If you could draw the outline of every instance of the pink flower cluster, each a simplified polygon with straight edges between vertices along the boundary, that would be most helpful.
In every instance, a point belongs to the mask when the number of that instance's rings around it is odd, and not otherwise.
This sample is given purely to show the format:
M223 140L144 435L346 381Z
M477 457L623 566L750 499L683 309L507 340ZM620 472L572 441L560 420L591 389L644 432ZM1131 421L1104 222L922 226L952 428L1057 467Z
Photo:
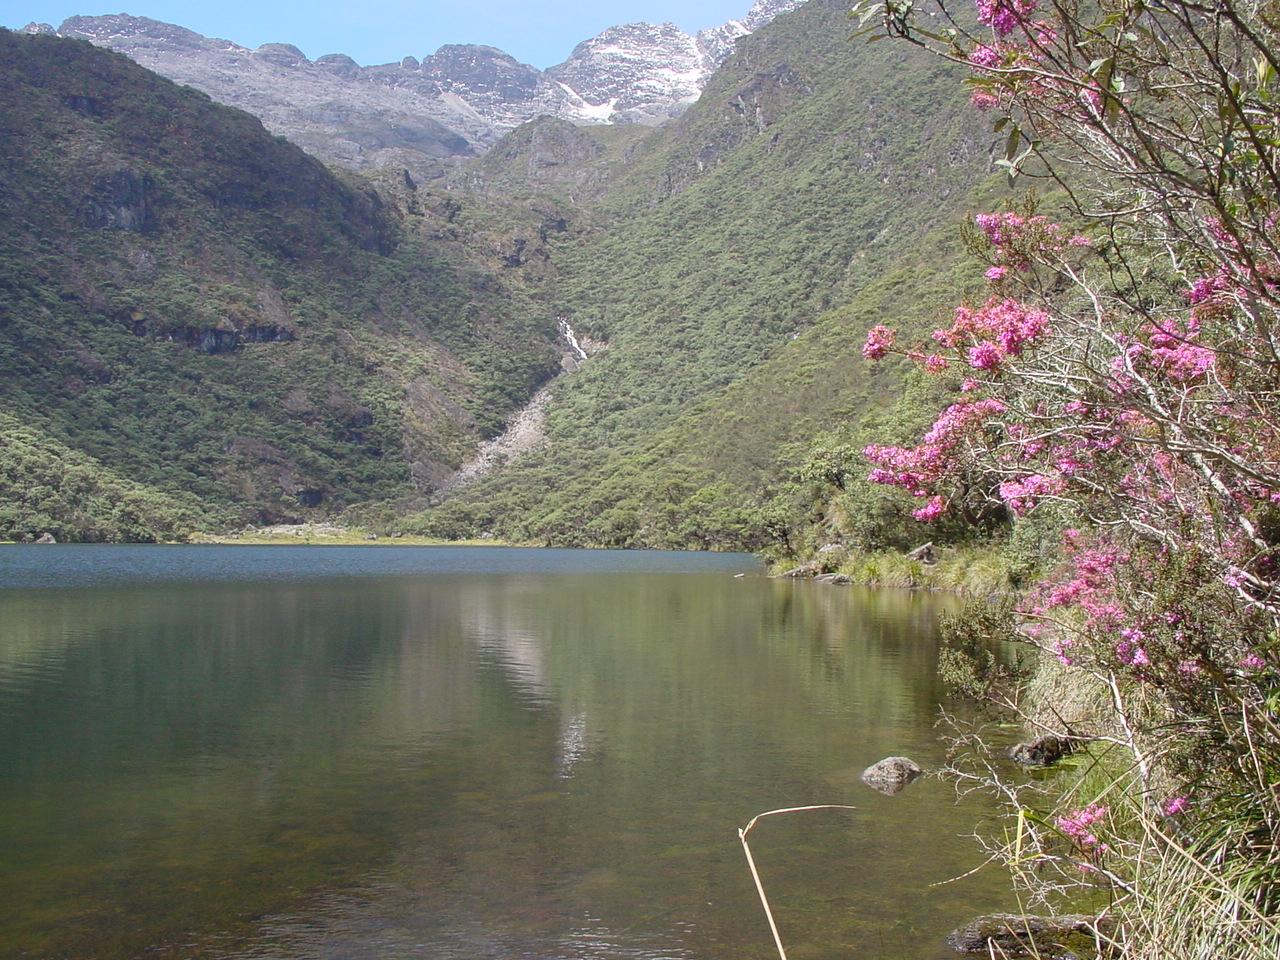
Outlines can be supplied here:
M991 244L998 247L1003 245L1026 226L1026 219L1014 213L988 213L975 216L975 225L984 233Z
M1150 665L1150 661L1142 644L1146 637L1144 632L1140 628L1132 627L1121 630L1121 640L1115 644L1115 653L1117 658L1123 665L1139 668Z
M990 27L998 36L1005 37L1027 21L1028 16L1035 11L1038 5L1036 0L976 0L979 21Z
M1034 474L1018 480L1007 481L1000 484L999 493L1001 498L1015 515L1021 516L1033 509L1039 498L1063 493L1067 485L1062 478Z
M1116 596L1116 575L1129 561L1129 556L1105 542L1085 544L1079 531L1069 530L1064 533L1064 549L1070 559L1062 573L1033 592L1023 604L1023 611L1037 618L1048 619L1052 612L1060 608L1075 607L1083 613L1086 627L1114 635L1125 628L1126 615ZM1075 641L1064 633L1055 640L1055 653L1063 664L1071 665L1076 657L1071 651Z
M932 486L957 467L957 452L966 439L982 428L989 419L1004 412L1007 407L996 399L956 402L947 407L925 435L921 444L913 448L878 445L867 446L863 451L864 456L876 466L867 477L873 483L901 487L917 497L930 497ZM945 511L945 503L941 497L935 497L918 512L916 518L928 521L936 519Z
M1026 217L1014 212L978 214L974 222L992 246L1000 265L1026 270L1034 257L1047 258L1073 247L1086 248L1091 246L1091 240L1081 235L1068 236L1063 227L1039 215Z
M1193 317L1183 330L1174 320L1166 320L1151 327L1149 331L1151 362L1154 368L1163 372L1171 379L1182 382L1200 379L1215 367L1217 352L1194 341L1199 332L1199 322Z
M1180 795L1169 798L1164 804L1163 809L1166 816L1177 816L1186 812L1190 809L1191 805L1189 799L1184 795Z
M869 330L862 351L862 356L868 360L878 360L887 355L895 340L895 331L884 325L876 325Z
M1011 298L1001 299L993 297L980 307L973 309L963 306L956 309L952 327L933 331L934 340L948 349L959 349L966 343L970 344L966 356L968 364L975 369L994 373L1006 358L1020 355L1026 347L1043 337L1049 330L1049 317L1044 312L1030 308Z
M1258 672L1265 668L1266 662L1264 659L1255 653L1250 653L1244 657L1238 662L1241 668L1250 672Z
M935 495L926 502L925 506L913 512L913 518L921 522L933 522L942 516L946 510L946 503L942 497Z
M982 68L991 68L997 66L1004 59L1000 50L996 47L984 45L977 45L969 52L968 61L975 66Z
M1193 305L1199 305L1208 302L1221 292L1230 288L1231 282L1223 270L1216 273L1196 279L1186 294L1188 302Z
M1055 819L1057 827L1087 853L1107 852L1108 848L1096 835L1095 824L1106 816L1108 810L1106 806L1095 803Z

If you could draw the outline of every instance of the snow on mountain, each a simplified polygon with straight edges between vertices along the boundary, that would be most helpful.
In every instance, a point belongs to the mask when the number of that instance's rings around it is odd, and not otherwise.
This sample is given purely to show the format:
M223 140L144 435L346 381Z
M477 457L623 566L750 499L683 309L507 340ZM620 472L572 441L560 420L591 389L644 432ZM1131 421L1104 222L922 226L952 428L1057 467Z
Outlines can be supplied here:
M605 119L657 122L696 99L711 68L696 39L686 34L673 24L634 23L609 28L598 35L577 45L566 61L549 69L546 74L572 91L587 103L597 108L611 103L613 110Z
M723 63L733 51L734 43L740 38L754 32L776 17L799 7L805 0L757 0L746 15L740 20L731 20L719 26L700 31L695 38L713 69Z

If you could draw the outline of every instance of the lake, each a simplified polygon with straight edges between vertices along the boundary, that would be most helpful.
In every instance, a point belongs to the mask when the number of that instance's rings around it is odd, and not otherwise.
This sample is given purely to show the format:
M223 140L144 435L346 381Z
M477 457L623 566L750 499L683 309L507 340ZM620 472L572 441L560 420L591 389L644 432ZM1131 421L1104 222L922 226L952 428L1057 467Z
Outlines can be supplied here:
M977 913L1004 906L1007 879L992 871L938 887L981 861L971 833L987 808L932 777L886 798L858 782L863 767L889 754L908 754L925 766L939 763L936 622L948 599L767 579L755 559L738 555L482 548L0 546L0 956L40 958L427 958L434 960L746 960L776 955L735 831L757 812L798 803L856 804L856 811L808 813L762 821L751 841L790 958L950 958L941 937Z

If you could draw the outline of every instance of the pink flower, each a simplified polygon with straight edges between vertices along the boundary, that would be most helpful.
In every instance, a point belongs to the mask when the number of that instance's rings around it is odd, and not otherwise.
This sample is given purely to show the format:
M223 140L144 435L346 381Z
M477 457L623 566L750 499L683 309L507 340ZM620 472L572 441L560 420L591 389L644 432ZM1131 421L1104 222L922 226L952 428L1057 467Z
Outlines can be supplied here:
M878 325L871 328L868 332L866 340L862 349L862 356L870 361L882 359L888 353L894 342L896 334L893 330L883 325Z
M917 521L929 523L937 519L945 513L946 507L944 500L941 496L933 496L928 501L925 506L913 512L913 516Z
M1003 355L998 346L988 341L983 342L971 348L968 353L968 359L971 366L977 369L992 371L998 367Z
M923 365L926 370L931 373L937 373L945 370L948 366L948 362L944 357L934 354L930 354L923 359Z
M1166 801L1163 808L1165 815L1170 817L1180 815L1190 809L1191 804L1186 796L1180 795L1171 798Z
M999 64L1001 56L998 50L993 47L984 45L977 45L970 51L968 59L971 64L983 68L990 68Z
M999 495L1015 515L1022 516L1034 508L1040 497L1062 493L1065 488L1065 482L1059 477L1048 477L1041 475L1030 475L1021 480L1007 481L1000 484Z
M1222 273L1211 275L1196 279L1186 294L1187 300L1193 305L1203 303L1209 300L1217 293L1229 288L1230 284L1228 278Z
M1019 26L1025 23L1027 18L1037 7L1037 0L977 0L978 19L984 24L990 26L997 35L1002 37L1010 34Z
M1007 274L1009 268L1002 266L992 266L985 272L985 276L988 281L995 282L1003 280Z
M1250 653L1239 661L1239 666L1243 669L1252 672L1256 672L1265 668L1266 664L1265 660L1255 653Z
M1095 824L1106 816L1108 810L1106 806L1095 803L1066 815L1056 818L1055 822L1059 829L1087 852L1107 852L1107 846L1099 841L1093 828Z
M977 214L975 218L975 224L987 237L990 242L996 246L1002 245L1005 239L1001 228L1004 223L1004 217L999 214Z
M975 90L971 93L970 102L973 107L981 111L989 110L999 106L999 97L985 90Z

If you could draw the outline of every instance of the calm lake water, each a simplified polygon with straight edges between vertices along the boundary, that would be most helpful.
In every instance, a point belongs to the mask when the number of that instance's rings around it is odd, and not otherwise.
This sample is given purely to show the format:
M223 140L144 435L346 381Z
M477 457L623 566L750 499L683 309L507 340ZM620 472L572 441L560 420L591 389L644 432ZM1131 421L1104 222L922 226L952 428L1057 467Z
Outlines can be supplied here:
M931 888L979 862L970 834L984 810L931 778L890 799L859 784L860 770L889 753L938 763L935 624L943 599L769 580L749 556L457 548L0 547L0 957L55 958L429 958L433 960L747 960L775 956L735 829L766 808L809 803L854 803L858 810L764 820L751 842L791 958L948 958L941 936L976 913L1003 906L1004 878L991 873Z

